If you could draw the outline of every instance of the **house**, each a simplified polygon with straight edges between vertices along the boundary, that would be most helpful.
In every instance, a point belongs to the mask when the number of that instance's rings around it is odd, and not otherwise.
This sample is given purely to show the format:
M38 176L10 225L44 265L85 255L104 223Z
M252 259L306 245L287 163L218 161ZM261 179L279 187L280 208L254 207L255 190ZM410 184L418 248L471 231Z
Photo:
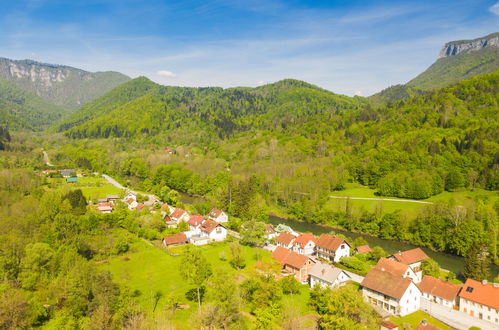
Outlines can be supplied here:
M214 208L210 211L208 218L212 220L221 223L225 223L229 221L228 216L224 211Z
M355 251L357 254L370 253L373 251L368 245L363 245L355 248Z
M272 224L265 224L265 231L268 239L270 240L276 237L278 234L275 230Z
M75 176L76 171L71 169L65 169L60 171L61 175L65 178L67 178Z
M175 208L173 212L172 212L170 216L171 220L177 222L177 223L181 221L188 221L189 217L189 215L187 211L179 208Z
M227 235L227 229L222 225L217 222L214 221L209 219L205 219L201 224L199 228L200 232L200 236L208 237L212 241L224 241Z
M419 286L422 293L422 297L433 302L440 304L446 307L451 308L458 305L458 295L460 290L462 286L450 283L431 276L424 276Z
M271 256L280 263L283 270L288 273L294 275L298 282L303 283L307 282L309 273L315 262L307 256L298 254L292 251L290 251L280 246L278 246L274 251Z
M66 183L78 183L78 178L76 177L67 177L66 179Z
M385 320L380 323L380 330L398 330L398 326L394 323L389 320Z
M135 210L138 205L138 201L137 203L136 199L130 198L126 201L128 205L128 208L131 210Z
M168 215L172 214L175 209L175 208L166 203L163 203L160 208L161 215L164 217L167 215L170 216Z
M175 246L184 245L188 243L188 240L185 234L184 233L181 233L177 234L164 237L163 240L163 244L167 247Z
M96 208L96 210L101 212L102 213L111 213L113 210L113 206L109 203L100 203Z
M120 199L120 196L116 194L110 194L106 196L108 202L114 202Z
M97 203L107 203L107 198L97 198Z
M316 263L311 269L309 273L309 280L310 286L312 289L315 285L319 285L323 287L330 287L335 288L344 285L346 281L350 280L350 276L345 273L342 269L325 264L321 263Z
M414 283L410 277L402 277L386 271L372 268L367 274L361 283L362 289L362 293L365 299L374 306L384 310L393 315L402 316L412 313L418 310L420 306L421 291Z
M409 250L405 251L396 253L389 257L391 259L409 265L413 270L419 278L419 283L422 279L421 261L429 259L428 255L420 248L416 248Z
M295 236L293 234L286 232L282 232L275 238L276 244L276 245L287 249L291 249L293 246L293 241L295 240Z
M379 270L386 271L399 276L406 278L411 278L415 283L419 283L419 279L412 269L412 268L407 265L390 259L384 258L380 258L375 268Z
M324 259L335 262L339 262L342 257L346 257L350 256L350 246L344 239L326 234L322 234L317 241L315 251L317 256Z
M290 227L286 225L282 224L279 224L275 227L275 231L279 233L286 232L293 234L294 236L298 236L298 233L296 232Z
M144 203L138 203L135 209L138 210L142 210L144 207L145 206Z
M291 243L293 244L292 249L295 252L299 254L308 255L312 255L314 252L316 244L316 239L314 235L310 233L305 233L307 234L301 234L295 238L295 240Z
M490 322L496 325L499 325L499 284L489 285L485 280L481 282L471 279L467 279L459 294L459 310L464 313L468 314L473 317Z
M204 220L206 219L202 216L198 215L193 215L195 216L191 216L189 220L187 222L189 229L189 231L194 232L198 234L200 234L200 227Z

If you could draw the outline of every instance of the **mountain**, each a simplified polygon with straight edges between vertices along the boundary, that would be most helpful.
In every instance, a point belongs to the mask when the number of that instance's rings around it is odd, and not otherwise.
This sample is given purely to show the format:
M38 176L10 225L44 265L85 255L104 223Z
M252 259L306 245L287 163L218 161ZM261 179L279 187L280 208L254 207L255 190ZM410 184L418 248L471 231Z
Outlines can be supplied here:
M42 98L46 101L68 109L76 109L88 102L104 94L113 88L129 80L129 77L117 72L97 72L93 73L67 66L42 63L30 60L13 60L5 58L0 58L0 78L10 81L18 86L27 90Z
M17 129L40 130L47 128L57 121L69 112L68 110L47 102L41 98L26 90L21 88L9 81L0 79L0 126L5 126L11 129Z
M495 33L487 36L471 40L464 40L448 42L442 48L438 56L437 61L422 73L404 85L398 85L392 86L370 97L370 99L373 103L378 105L391 101L401 100L426 91L447 86L462 80L475 76L497 71L499 68L499 33Z

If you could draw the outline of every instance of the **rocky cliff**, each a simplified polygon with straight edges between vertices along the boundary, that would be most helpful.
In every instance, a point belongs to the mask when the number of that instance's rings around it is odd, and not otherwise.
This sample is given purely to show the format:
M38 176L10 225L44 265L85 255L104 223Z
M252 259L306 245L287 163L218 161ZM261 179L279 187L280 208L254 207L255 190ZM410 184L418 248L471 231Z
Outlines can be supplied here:
M454 56L463 53L467 53L480 50L487 47L492 47L499 48L499 33L495 33L484 37L479 38L472 40L466 40L454 41L446 43L440 51L438 57L438 58L442 58L450 56Z
M30 60L12 60L5 58L0 58L0 78L11 81L18 86L32 92L47 101L66 108L75 109L92 100L104 94L113 88L129 80L130 78L120 73L114 72L99 72L93 73L67 66L49 64L41 63Z

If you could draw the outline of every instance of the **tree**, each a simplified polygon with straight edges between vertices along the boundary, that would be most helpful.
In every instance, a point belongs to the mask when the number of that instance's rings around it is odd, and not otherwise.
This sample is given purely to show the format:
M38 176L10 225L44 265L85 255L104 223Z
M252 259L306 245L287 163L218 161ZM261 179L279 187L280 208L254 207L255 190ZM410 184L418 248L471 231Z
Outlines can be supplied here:
M229 247L230 247L231 257L230 262L235 269L240 269L244 268L246 264L242 252L241 246L238 242L234 242L232 243L231 243Z
M201 306L201 301L200 290L203 285L212 274L211 266L208 262L206 258L202 255L201 250L193 248L187 246L186 252L182 258L180 264L183 267L180 267L180 273L183 278L191 284L194 285L197 291L198 305Z
M3 291L0 295L0 328L5 329L12 329L27 328L30 324L29 312L30 313L29 303L20 290L11 289Z
M76 215L81 215L85 213L86 211L87 202L80 188L75 190L72 190L62 196L62 201L68 200L72 209L72 213Z
M212 312L212 317L217 328L228 328L232 324L236 323L240 318L240 313L241 299L239 290L234 278L225 271L218 269L210 279L208 285L207 299L214 305Z
M476 242L471 245L468 251L465 258L465 263L463 271L463 275L467 278L471 278L479 281L489 278L489 262L487 247L484 243Z
M376 261L383 257L385 257L388 255L384 249L378 246L374 246L376 247L373 247L371 254L370 252L371 258L372 260Z
M265 223L253 219L243 223L241 227L241 243L246 245L255 246L260 246L264 243L266 236L265 227Z
M425 275L432 276L438 278L440 277L440 267L438 263L434 260L430 258L426 259L421 262L421 268L423 273L423 277Z
M281 285L283 293L286 294L296 294L300 292L300 283L293 277L295 276L286 276L279 281Z
M368 243L363 236L359 236L353 241L352 246L354 248L359 246L368 245Z

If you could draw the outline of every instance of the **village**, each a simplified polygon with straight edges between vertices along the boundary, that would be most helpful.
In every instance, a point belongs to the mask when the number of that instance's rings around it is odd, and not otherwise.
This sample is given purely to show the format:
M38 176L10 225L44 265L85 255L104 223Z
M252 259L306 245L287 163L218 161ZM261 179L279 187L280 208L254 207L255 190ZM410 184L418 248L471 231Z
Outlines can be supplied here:
M266 242L264 248L271 252L271 257L281 265L281 276L292 276L300 283L309 285L311 289L317 285L334 289L342 286L349 282L356 282L360 287L365 301L371 304L385 320L381 325L381 329L398 329L397 325L389 320L390 316L402 317L421 310L435 318L457 329L468 329L469 325L479 324L482 329L499 329L499 284L489 284L485 279L481 282L467 278L464 284L454 284L435 277L424 275L421 264L430 257L420 248L403 251L378 259L376 265L363 276L339 267L340 259L354 255L373 253L371 247L364 245L354 247L346 239L323 233L319 238L310 233L300 233L283 224L275 227L271 224L266 224ZM240 238L238 233L228 229L229 214L214 207L206 216L191 214L186 210L163 203L151 195L148 200L139 203L137 193L128 190L123 197L117 194L111 194L97 199L94 208L101 213L112 213L117 203L124 203L130 211L147 210L152 213L159 213L168 228L184 227L188 230L162 238L162 243L167 248L189 244L196 246L225 241L228 235ZM77 176L64 169L61 174L66 177L66 183L77 182ZM439 329L423 320L417 329Z

